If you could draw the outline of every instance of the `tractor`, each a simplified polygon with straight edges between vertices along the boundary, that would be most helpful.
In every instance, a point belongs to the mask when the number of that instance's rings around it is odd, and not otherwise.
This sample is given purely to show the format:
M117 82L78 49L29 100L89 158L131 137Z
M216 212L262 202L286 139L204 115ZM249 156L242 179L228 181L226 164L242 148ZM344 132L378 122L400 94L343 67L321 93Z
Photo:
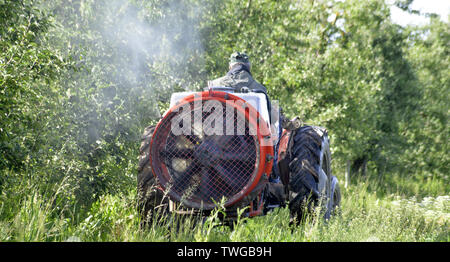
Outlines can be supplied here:
M245 217L252 217L266 214L275 208L288 206L292 217L301 217L319 205L326 220L340 204L341 196L337 178L332 175L330 143L326 129L322 127L303 125L299 119L288 120L283 117L280 109L273 105L266 94L245 88L238 90L227 87L210 87L200 92L176 92L171 95L170 106L156 126L149 126L144 130L140 150L137 192L141 215L144 221L151 221L155 214L171 212L207 216L217 207L219 202L223 205L226 219L232 220L238 217L238 212L244 210Z

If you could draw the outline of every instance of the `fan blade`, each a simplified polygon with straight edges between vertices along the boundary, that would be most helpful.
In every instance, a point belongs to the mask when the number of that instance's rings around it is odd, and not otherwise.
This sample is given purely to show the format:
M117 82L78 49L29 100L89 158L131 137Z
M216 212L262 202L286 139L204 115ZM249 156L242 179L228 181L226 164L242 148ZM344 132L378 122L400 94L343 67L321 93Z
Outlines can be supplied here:
M172 188L172 190L176 191L179 194L183 194L189 187L192 184L190 180L199 170L199 164L195 161L189 165L187 169L183 172L175 175L173 176L174 180Z
M200 186L198 190L199 194L203 196L202 198L207 199L209 199L211 192L210 188L211 180L211 175L209 171L209 167L204 166L202 169L201 174L201 179Z
M161 152L161 156L167 160L169 160L172 158L176 158L189 159L193 157L194 151L193 149L182 149L174 148L170 148L162 151Z
M244 149L243 151L233 152L224 152L218 157L222 160L229 161L254 161L254 154L252 154L246 150Z
M203 197L204 199L218 201L222 198L222 190L218 190L216 183L216 171L210 168L205 167L202 171L201 186L200 184L199 192Z
M241 183L242 185L242 179L240 172L233 172L224 167L220 164L218 164L213 167L218 173L218 175L225 183L228 186L233 190L237 188Z
M246 161L254 161L254 153L252 150L252 146L246 141L245 140L243 136L233 136L234 139L237 137L237 140L233 140L232 141L228 140L228 144L223 143L221 148L227 147L231 147L230 149L226 150L221 150L223 151L221 157L220 155L220 159L225 160ZM230 146L230 143L234 143L232 144Z

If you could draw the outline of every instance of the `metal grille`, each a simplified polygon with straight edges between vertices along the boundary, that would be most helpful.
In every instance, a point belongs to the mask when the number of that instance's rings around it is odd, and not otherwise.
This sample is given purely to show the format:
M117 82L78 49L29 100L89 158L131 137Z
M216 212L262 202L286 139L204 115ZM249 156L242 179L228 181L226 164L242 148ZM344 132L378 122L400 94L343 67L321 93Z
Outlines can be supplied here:
M253 182L257 169L257 165L259 158L259 146L257 137L249 132L249 123L237 109L231 115L226 109L225 103L217 102L214 107L207 100L203 100L199 103L192 102L175 112L171 112L162 120L155 133L151 152L153 168L162 186L168 193L172 199L183 202L185 206L199 208L210 209L223 197L230 201L243 193L243 189ZM180 135L173 131L173 127L186 128L186 133ZM222 111L217 111L217 103L222 107ZM187 119L187 121L173 121L177 119ZM222 131L214 133L212 129ZM210 116L215 113L216 119Z

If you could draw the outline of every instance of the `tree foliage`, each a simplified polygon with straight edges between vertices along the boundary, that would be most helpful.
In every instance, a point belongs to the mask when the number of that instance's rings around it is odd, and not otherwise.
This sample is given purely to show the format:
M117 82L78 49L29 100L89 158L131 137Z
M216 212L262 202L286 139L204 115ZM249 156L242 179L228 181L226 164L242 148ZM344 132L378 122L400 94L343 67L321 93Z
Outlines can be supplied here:
M277 100L288 117L300 116L306 123L324 126L329 130L336 173L343 174L347 160L351 163L353 174L369 172L381 177L395 173L405 176L413 176L420 181L430 178L443 180L448 185L449 162L447 141L449 136L448 118L449 84L449 24L430 15L430 23L422 27L401 27L391 22L389 5L382 1L290 1L256 0L239 1L195 0L184 1L172 0L100 0L44 1L32 0L0 1L0 191L5 210L14 210L18 203L10 200L22 197L23 188L36 189L43 194L54 195L53 185L59 185L58 198L53 201L67 210L89 206L100 195L127 191L134 187L140 134L145 126L156 122L167 107L170 94L175 91L204 89L208 80L224 75L228 69L227 59L233 51L242 50L250 55L253 77L267 87L271 99ZM396 5L408 11L412 1L398 1Z

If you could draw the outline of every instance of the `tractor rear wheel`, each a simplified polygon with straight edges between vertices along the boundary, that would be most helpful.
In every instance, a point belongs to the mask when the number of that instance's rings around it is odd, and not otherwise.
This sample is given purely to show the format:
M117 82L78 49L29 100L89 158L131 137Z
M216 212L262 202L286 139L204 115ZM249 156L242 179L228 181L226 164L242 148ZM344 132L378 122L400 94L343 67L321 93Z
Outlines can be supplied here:
M150 126L145 129L141 139L139 162L138 170L137 183L138 205L143 225L150 224L156 213L163 214L168 211L168 199L164 195L162 191L157 188L156 180L153 174L150 162L150 145L154 130L155 130L155 126Z
M340 203L341 196L337 179L331 173L331 154L327 132L324 128L312 126L304 126L294 131L291 143L291 156L289 166L290 175L289 178L289 206L292 216L301 219L307 214L304 213L312 211L315 207L320 206L325 218L327 220Z

